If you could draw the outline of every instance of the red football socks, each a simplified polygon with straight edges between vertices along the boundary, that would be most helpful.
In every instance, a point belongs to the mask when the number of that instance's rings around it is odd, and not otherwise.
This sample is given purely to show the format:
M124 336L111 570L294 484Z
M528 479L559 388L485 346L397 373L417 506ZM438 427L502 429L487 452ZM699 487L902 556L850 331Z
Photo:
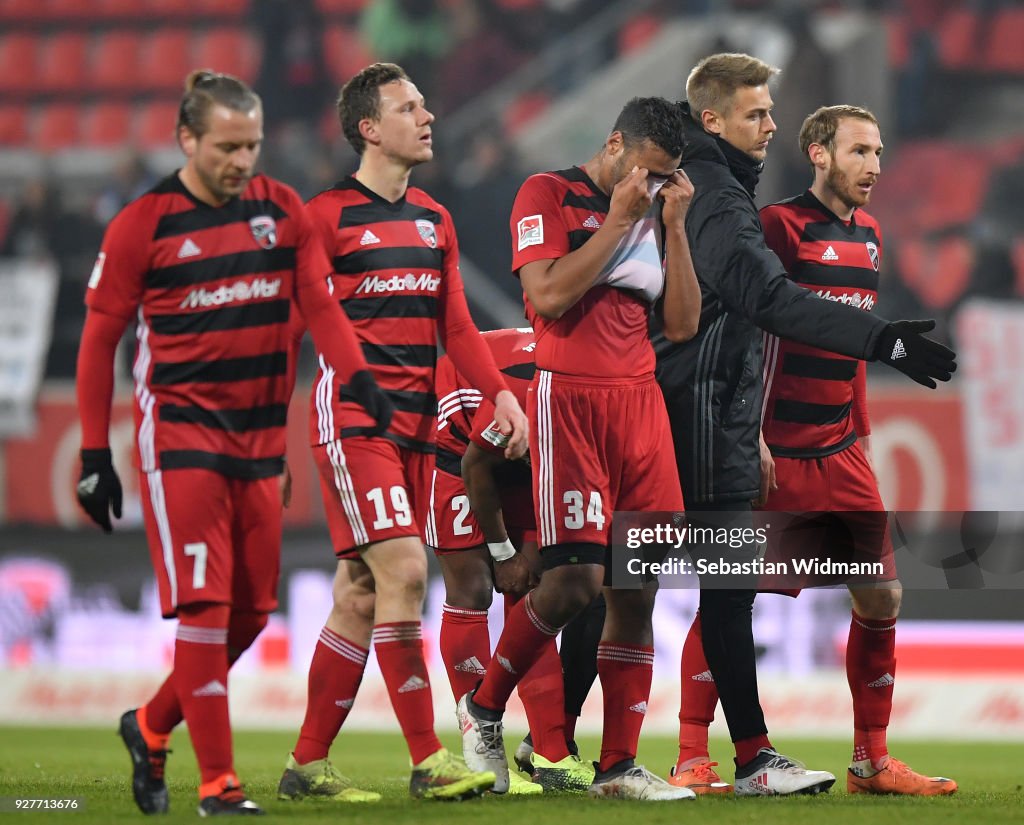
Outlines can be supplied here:
M435 734L432 697L426 665L424 660L420 621L378 623L373 630L373 643L379 665L396 715L410 751L413 764L417 764L441 749L442 745Z
M508 699L519 680L544 653L545 645L558 634L561 628L553 627L538 616L532 606L531 593L517 602L507 614L504 628L482 683L473 696L474 703L485 709L503 712Z
M325 626L322 630L309 669L306 713L294 751L295 762L304 764L327 757L331 746L352 707L362 679L369 651L335 633Z
M635 758L639 736L649 700L653 673L654 650L650 647L615 643L601 642L598 647L597 664L604 699L603 734L599 768L603 772L622 760Z
M718 700L718 692L704 654L702 641L700 613L698 611L690 628L682 649L680 670L679 753L677 765L681 765L695 758L708 757L708 729L713 720Z
M853 701L854 729L854 745L853 760L858 761L869 758L877 769L888 754L886 732L891 714L896 667L895 640L896 618L884 619L866 619L852 611L846 656L846 670Z
M198 605L187 610L179 610L180 620L175 643L173 682L189 731L200 769L201 782L208 783L227 773L233 773L233 759L227 685L228 663L227 646L229 607L219 605Z
M443 607L439 641L441 656L446 668L454 697L456 702L466 693L472 690L483 675L490 657L490 644L487 611L452 606L446 603Z

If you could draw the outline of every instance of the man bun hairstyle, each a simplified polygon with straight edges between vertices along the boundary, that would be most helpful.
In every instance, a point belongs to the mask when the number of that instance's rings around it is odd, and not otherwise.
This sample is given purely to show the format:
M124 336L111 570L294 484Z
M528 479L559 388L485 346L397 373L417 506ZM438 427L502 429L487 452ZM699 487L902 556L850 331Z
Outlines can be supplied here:
M677 104L660 97L635 97L628 101L618 116L612 130L621 132L625 149L630 149L638 143L647 140L660 148L671 157L678 157L682 155L684 144L683 131L685 116Z
M344 84L337 99L337 109L344 136L357 154L362 155L366 147L365 141L359 130L359 124L363 119L375 120L380 117L380 87L392 82L410 79L403 68L393 63L375 63L366 67Z
M870 110L862 107L842 104L844 105L822 106L804 120L799 133L799 146L804 157L810 164L809 148L813 143L823 146L831 156L835 157L835 137L840 123L845 117L863 120L879 125L877 118Z
M185 91L180 104L177 124L177 128L186 127L199 138L208 130L208 115L213 106L220 105L237 112L248 112L261 107L261 99L246 83L231 75L218 73L208 69L197 69L190 73L185 82Z
M779 69L749 55L741 53L719 53L704 58L691 70L686 83L686 94L691 116L697 123L702 123L702 111L711 110L725 117L731 108L733 96L740 87L755 87L763 85L779 73Z

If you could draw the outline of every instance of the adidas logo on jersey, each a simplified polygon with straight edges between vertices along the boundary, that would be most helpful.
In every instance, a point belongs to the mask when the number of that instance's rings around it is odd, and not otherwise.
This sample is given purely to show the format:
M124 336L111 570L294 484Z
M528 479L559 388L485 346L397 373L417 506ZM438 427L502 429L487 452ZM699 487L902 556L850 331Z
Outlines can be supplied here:
M895 681L891 673L886 672L885 674L874 681L868 683L867 687L877 688L893 686Z
M823 253L821 257L821 261L839 261L839 256L835 251L832 245L828 245L826 249Z
M279 294L282 281L280 277L274 280L258 277L250 282L238 281L231 285L223 285L212 291L202 288L192 290L186 298L179 304L180 308L192 309L198 307L218 306L229 303L249 301L260 298L276 298Z
M630 711L638 713L642 715L646 715L648 707L646 700L628 707Z
M705 670L704 672L693 675L691 679L695 681L712 683L714 680L710 670Z
M592 214L582 223L583 227L593 229L600 229L601 225L600 221Z
M201 254L201 250L190 238L186 238L179 248L177 255L177 258L182 259L196 256Z
M496 657L501 667L511 674L516 675L516 672L510 662L505 656L497 655Z
M226 686L218 680L214 679L202 686L194 690L191 694L195 697L208 696L227 696L227 691Z
M354 704L354 697L352 698L336 700L334 701L336 706L347 710L352 708Z
M406 682L397 690L400 694L428 688L429 686L425 680L414 674L407 679Z
M420 291L437 292L440 285L440 277L433 276L428 273L421 273L418 277L408 272L405 276L394 275L389 278L382 278L376 275L366 277L355 291L356 294L374 292L378 293L385 292Z
M907 352L901 338L898 338L891 353L890 360L896 360L907 357Z
M482 675L486 673L486 669L477 657L473 656L456 665L454 669L457 671Z
M381 243L379 236L378 237L370 230L366 228L360 240L360 245L363 246Z

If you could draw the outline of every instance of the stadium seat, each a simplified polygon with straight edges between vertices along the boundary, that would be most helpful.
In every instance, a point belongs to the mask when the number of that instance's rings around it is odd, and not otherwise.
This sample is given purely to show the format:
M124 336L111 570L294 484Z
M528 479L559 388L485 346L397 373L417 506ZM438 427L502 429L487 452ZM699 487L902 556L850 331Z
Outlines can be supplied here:
M34 21L43 16L42 4L37 0L0 0L0 21L5 22Z
M34 34L9 34L0 38L0 93L14 93L27 95L35 90L37 78L37 54L39 41Z
M248 0L203 0L198 5L201 7L203 16L214 16L226 18L238 18L243 16L246 12L248 8Z
M0 146L11 147L25 146L29 141L27 106L21 104L2 104L0 108Z
M193 67L190 57L191 47L190 32L186 29L158 29L143 40L140 49L139 71L140 83L146 89L152 91L178 92L183 89L185 77Z
M1024 73L1024 8L1006 8L992 16L988 45L985 51L986 56L984 66L988 70L999 72Z
M907 63L909 56L909 36L907 24L903 16L890 14L884 17L884 22L887 40L888 63L893 69L902 69Z
M505 128L511 134L515 134L522 130L531 121L542 113L550 105L550 98L545 92L537 91L522 94L507 106L502 117Z
M90 5L93 17L108 19L119 19L136 21L141 16L146 15L147 3L136 0L94 0Z
M974 261L974 251L968 240L958 235L936 240L920 238L905 239L899 248L899 262L904 284L916 294L923 305L928 309L948 309L961 298L968 286Z
M47 16L55 21L80 21L89 19L94 16L94 0L47 0L39 6L45 5Z
M67 31L52 35L42 41L42 48L39 60L38 89L48 92L67 92L79 89L84 76L87 63L88 43L85 34L75 31Z
M136 131L138 147L146 150L164 148L175 145L175 128L178 112L178 103L166 101L157 101L144 105L139 114Z
M130 104L121 102L103 102L92 107L85 113L81 126L81 140L84 145L97 148L109 148L131 144L133 140L132 125L134 110Z
M327 27L324 33L322 44L325 64L331 80L337 85L344 83L364 67L375 60L355 29L341 24L332 24Z
M171 17L187 19L200 16L199 8L204 4L195 0L145 0L139 5L145 5L147 15L155 17Z
M981 27L978 15L974 10L964 8L951 10L944 15L940 22L937 34L938 50L940 61L946 68L958 69L973 68L981 61Z
M660 17L654 14L642 14L634 17L627 22L620 31L617 40L618 51L620 55L628 54L645 46L661 29L663 22Z
M76 104L68 103L54 103L43 108L37 116L32 143L35 148L44 153L50 153L79 145L79 133L82 113Z
M100 37L95 45L90 83L96 89L107 91L127 91L137 89L142 81L139 75L140 63L140 37L135 31L114 30Z
M252 82L259 65L256 46L249 34L236 28L218 27L209 30L197 40L193 57L193 64L198 67L208 67L216 71L234 75L247 82Z

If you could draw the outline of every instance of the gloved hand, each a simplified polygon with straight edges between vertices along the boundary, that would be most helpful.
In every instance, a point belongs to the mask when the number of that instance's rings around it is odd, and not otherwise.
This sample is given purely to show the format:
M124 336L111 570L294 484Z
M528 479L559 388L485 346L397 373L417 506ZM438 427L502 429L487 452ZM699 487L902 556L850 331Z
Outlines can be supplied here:
M896 369L916 382L933 389L937 386L934 379L948 382L957 366L955 352L932 339L924 337L923 333L931 331L936 325L934 320L903 320L889 323L878 339L874 358Z
M82 472L76 490L79 504L94 522L107 533L112 533L110 510L119 519L122 514L122 486L112 464L111 451L107 449L81 449Z
M395 409L391 401L378 385L372 374L366 370L359 370L353 374L346 388L349 395L366 410L369 415L377 422L377 426L367 430L366 435L371 436L377 436L383 434L388 428L393 416Z

